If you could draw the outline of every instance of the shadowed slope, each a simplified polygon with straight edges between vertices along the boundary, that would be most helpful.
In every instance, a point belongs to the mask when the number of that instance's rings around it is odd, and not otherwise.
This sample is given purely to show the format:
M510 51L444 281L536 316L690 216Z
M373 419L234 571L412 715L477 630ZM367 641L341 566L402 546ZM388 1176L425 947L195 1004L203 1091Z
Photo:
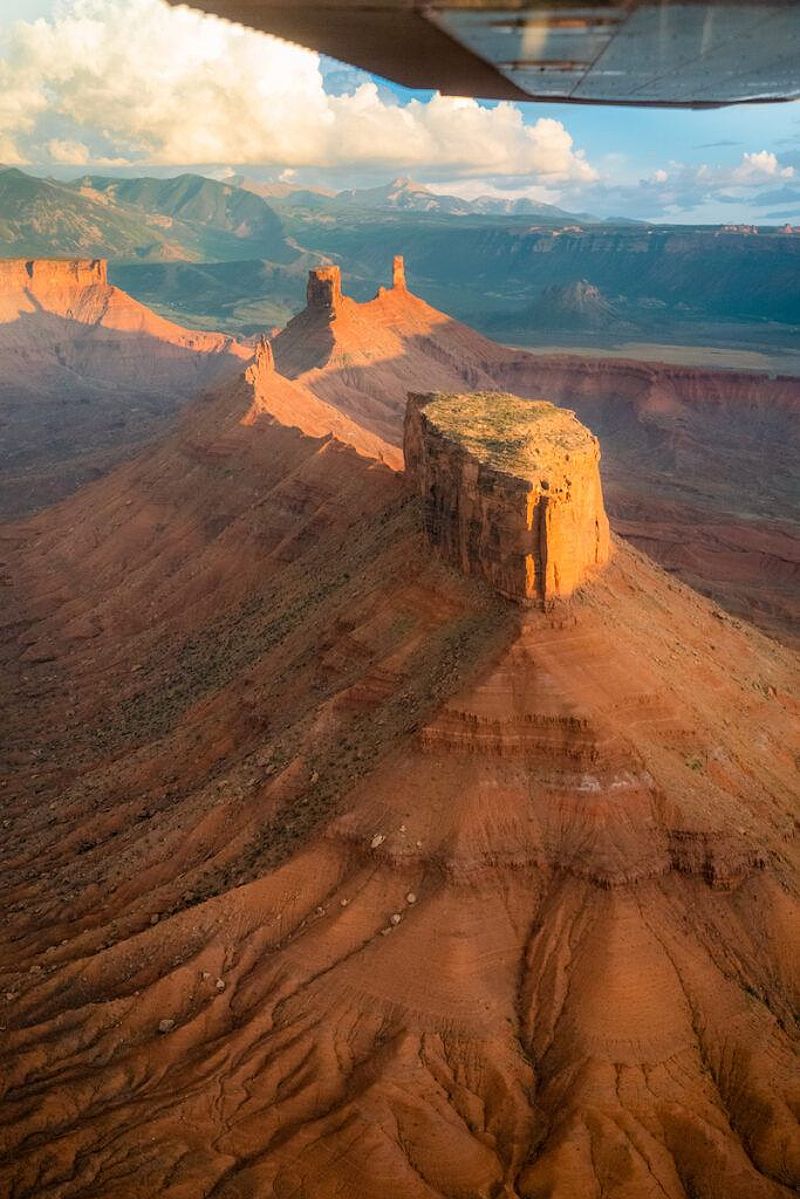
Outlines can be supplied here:
M96 476L164 426L182 402L227 374L232 375L253 351L222 335L188 331L168 322L107 283L106 264L101 260L42 261L0 260L0 352L4 366L0 390L0 417L4 429L3 484L0 488L0 513L18 514L62 497L86 480Z
M549 612L522 610L438 563L420 536L420 512L402 478L333 437L313 436L276 420L252 370L236 391L207 400L162 447L13 532L6 679L22 688L23 704L11 700L3 857L4 1145L0 1176L13 1197L236 1198L269 1194L325 1199L423 1199L602 1195L606 1199L787 1199L800 1179L796 1073L796 849L797 657L717 610L620 542L603 575Z
M258 343L253 364L244 375L244 383L253 389L249 408L241 423L245 425L255 424L261 416L274 420L286 426L299 428L305 435L313 437L334 437L364 455L374 458L396 470L403 469L403 456L400 450L362 427L335 407L318 398L314 393L278 374L275 369L272 346L262 337Z

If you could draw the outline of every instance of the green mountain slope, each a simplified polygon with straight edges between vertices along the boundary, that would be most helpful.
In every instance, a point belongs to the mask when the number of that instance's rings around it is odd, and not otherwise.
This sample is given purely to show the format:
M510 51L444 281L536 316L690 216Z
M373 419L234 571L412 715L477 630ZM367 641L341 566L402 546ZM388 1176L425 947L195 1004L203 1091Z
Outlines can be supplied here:
M113 283L132 294L159 313L193 327L236 332L246 336L286 324L305 302L307 271L322 260L316 256L302 254L292 264L284 265L262 260L250 260L204 263L175 262L151 263L111 263L110 276Z
M80 190L54 181L35 178L15 168L0 169L0 255L5 257L74 256L132 258L181 256L186 249L172 231L159 226L147 213L111 205Z
M183 260L194 261L257 258L288 264L298 257L298 252L287 242L281 220L262 197L198 175L183 175L173 179L115 179L87 176L68 184L36 177L14 168L0 169L0 257L55 256L105 257L123 261Z
M264 198L238 187L194 174L183 174L169 179L145 178L124 179L88 176L70 186L89 189L116 204L121 204L151 216L155 214L176 222L186 238L195 239L208 258L216 248L220 257L230 259L233 245L238 246L240 258L243 243L251 250L257 247L262 258L286 263L296 256L286 244L281 221Z

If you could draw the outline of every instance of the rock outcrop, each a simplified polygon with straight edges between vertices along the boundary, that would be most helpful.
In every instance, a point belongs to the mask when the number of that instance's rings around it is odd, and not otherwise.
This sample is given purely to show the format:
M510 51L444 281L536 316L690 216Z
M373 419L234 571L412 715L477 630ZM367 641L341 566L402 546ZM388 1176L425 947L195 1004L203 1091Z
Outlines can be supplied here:
M566 354L533 354L498 344L432 307L403 285L398 262L375 298L363 304L340 292L338 271L326 284L315 271L313 296L325 286L338 296L334 312L328 298L298 314L272 341L277 369L383 441L401 447L408 392L500 390L535 399L543 397L574 411L602 442L604 502L614 528L684 580L784 640L798 644L800 624L800 531L796 461L800 448L800 379L751 371L713 370L613 359L592 359ZM741 487L741 478L757 479L757 486Z
M754 371L712 370L661 363L586 358L564 354L531 355L520 351L510 370L500 362L493 370L497 387L527 397L543 396L572 409L602 443L604 497L612 527L686 582L790 644L800 645L800 477L795 467L800 451L800 379ZM742 487L743 478L757 483Z
M322 400L300 384L285 378L276 370L271 341L263 334L257 341L253 360L244 372L238 388L223 391L223 395L235 395L241 406L240 426L250 427L265 419L299 431L306 436L327 441L333 439L366 457L378 461L396 471L402 471L402 453L399 448L384 441L358 424L338 409ZM226 437L227 453L239 454L238 432Z
M630 311L609 299L603 291L583 278L572 283L547 285L533 301L518 313L498 314L489 324L508 340L513 331L554 330L563 333L568 330L578 332L616 329L631 331L635 326L635 320Z
M310 269L307 287L307 308L315 310L321 310L327 313L330 319L334 317L341 305L342 296L341 273L340 268L334 265Z
M0 321L14 321L22 310L34 309L73 319L83 320L88 297L93 305L109 291L106 259L27 259L20 258L0 260Z
M19 343L14 348L28 356L36 368L55 327L54 317L75 323L72 329L58 329L62 357L70 358L69 341L79 337L94 337L112 331L117 337L117 355L110 369L119 376L124 367L127 382L133 376L155 385L154 368L159 368L161 355L144 356L136 352L127 363L123 340L127 337L145 336L157 339L167 347L193 351L195 356L217 354L246 359L249 351L230 336L212 332L188 330L163 318L108 281L107 262L103 259L0 259L0 335L3 339L2 349L10 348L11 327ZM20 367L19 354L15 354L6 370ZM80 365L70 359L71 368L80 370Z
M430 306L407 287L403 256L393 256L390 286L380 287L375 298L362 304L343 292L339 267L316 267L309 272L306 307L272 341L278 372L300 382L380 437L401 445L403 416L409 391L444 391L489 389L498 386L494 369L497 365L510 372L520 354L493 342Z
M506 393L410 395L407 410L404 447L407 470L423 500L426 534L442 555L468 574L481 575L505 596L523 602L551 600L570 596L591 572L609 560L610 540L599 474L600 449L596 438L570 412L543 401L524 400Z
M406 281L404 259L402 255L395 255L393 259L393 274L392 279L393 287L397 289L405 290L407 286Z
M40 286L64 285L82 287L108 283L106 259L17 259L0 259L0 287L4 292L15 285L36 291Z
M268 376L274 373L275 369L274 357L270 340L266 335L262 334L257 340L253 362L246 373L247 381L255 381L258 377Z

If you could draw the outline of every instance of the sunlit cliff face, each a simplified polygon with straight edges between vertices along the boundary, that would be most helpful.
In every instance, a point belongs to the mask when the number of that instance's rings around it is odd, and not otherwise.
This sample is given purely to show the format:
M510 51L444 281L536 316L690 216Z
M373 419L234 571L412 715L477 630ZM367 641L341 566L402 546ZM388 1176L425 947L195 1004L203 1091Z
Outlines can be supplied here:
M415 395L409 399L405 430L405 463L424 504L426 530L432 543L465 571L485 577L504 595L522 601L546 601L570 595L598 567L606 563L610 550L608 521L604 510L599 472L600 449L596 438L567 410L500 392L454 395Z

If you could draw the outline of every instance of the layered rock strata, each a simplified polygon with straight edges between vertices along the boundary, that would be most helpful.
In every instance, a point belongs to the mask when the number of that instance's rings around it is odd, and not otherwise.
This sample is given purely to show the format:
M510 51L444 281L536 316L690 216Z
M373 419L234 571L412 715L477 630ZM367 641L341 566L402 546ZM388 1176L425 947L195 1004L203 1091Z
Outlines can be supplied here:
M599 473L599 441L570 412L543 401L524 400L506 393L487 392L470 394L411 394L407 410L404 445L406 468L425 504L424 517L428 539L448 559L468 574L481 575L504 596L520 601L548 601L573 594L591 572L609 560L610 543Z
M797 656L713 607L624 543L579 601L547 611L518 607L437 560L419 529L415 503L396 473L324 432L330 416L272 369L262 348L244 380L187 409L181 426L154 448L14 532L6 531L0 711L4 731L0 861L0 1010L2 1035L0 1193L19 1199L244 1199L262 1195L298 1199L791 1199L800 1183L797 999Z
M751 371L707 370L657 363L585 358L562 353L541 355L499 345L427 304L393 274L374 299L362 304L344 294L336 311L306 308L274 339L277 369L387 442L400 446L408 392L500 390L535 399L543 397L572 410L602 441L604 502L614 529L691 585L790 644L800 641L800 477L794 467L800 448L800 379ZM755 486L741 487L743 477L755 481Z

